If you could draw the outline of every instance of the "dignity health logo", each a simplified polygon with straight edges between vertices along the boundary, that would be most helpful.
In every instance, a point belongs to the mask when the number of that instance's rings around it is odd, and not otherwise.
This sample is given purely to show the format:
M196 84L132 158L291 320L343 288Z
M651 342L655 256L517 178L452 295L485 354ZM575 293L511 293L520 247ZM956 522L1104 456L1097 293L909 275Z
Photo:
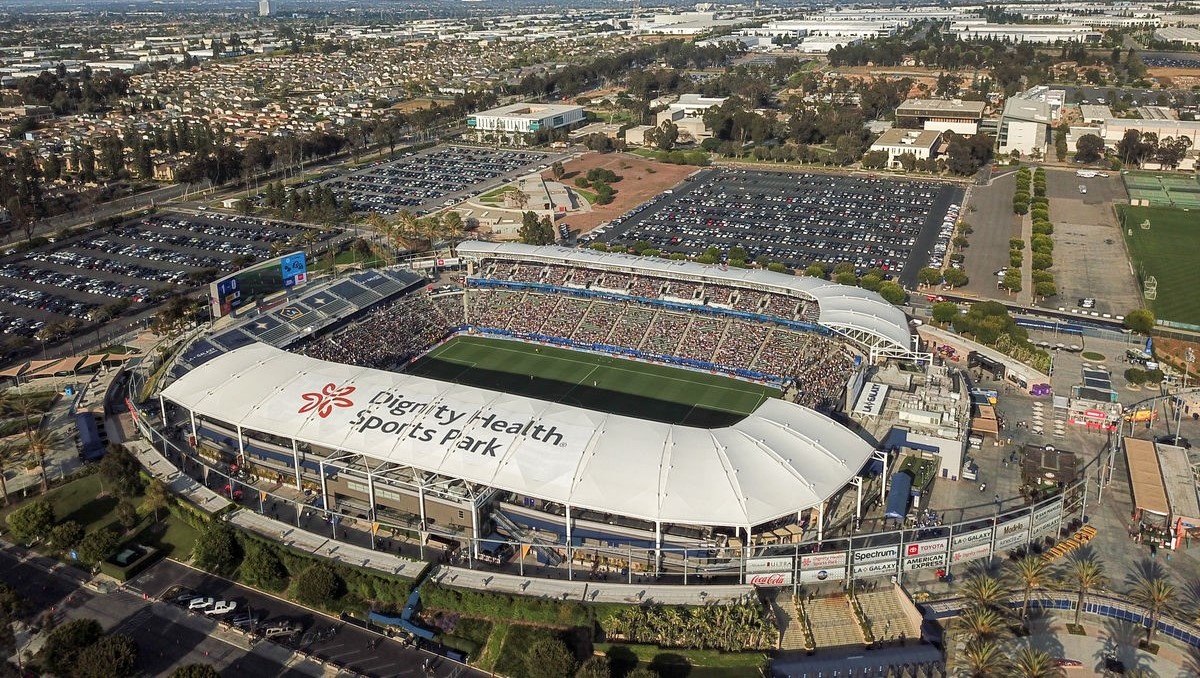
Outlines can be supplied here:
M333 383L327 383L320 392L310 392L302 394L302 399L307 402L297 412L303 414L315 411L320 418L325 418L331 414L334 407L343 408L352 407L354 403L347 397L355 391L355 386L346 386L339 388Z

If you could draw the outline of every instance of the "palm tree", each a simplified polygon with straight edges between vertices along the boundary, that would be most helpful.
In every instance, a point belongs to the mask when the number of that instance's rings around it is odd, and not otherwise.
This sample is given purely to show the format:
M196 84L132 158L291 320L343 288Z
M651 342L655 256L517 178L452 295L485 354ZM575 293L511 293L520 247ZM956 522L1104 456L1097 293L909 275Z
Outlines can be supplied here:
M1039 556L1028 554L1015 561L1011 561L1011 575L1017 584L1023 588L1023 601L1021 613L1021 619L1023 624L1027 622L1027 618L1029 603L1034 590L1040 588L1045 584L1049 574L1049 562Z
M1055 664L1052 658L1045 652L1024 645L1013 655L1008 675L1014 678L1061 678L1065 672L1064 668Z
M956 675L966 678L995 678L1004 674L1009 665L1005 647L1001 643L994 641L972 641L967 644L963 651L957 654L954 665L958 671Z
M1086 595L1092 590L1104 586L1107 580L1104 570L1103 564L1090 549L1086 547L1075 551L1067 562L1063 578L1075 586L1078 594L1074 620L1074 624L1077 628L1080 623L1080 618Z
M985 573L980 572L970 575L964 579L960 589L961 595L968 601L978 606L994 609L1002 609L1004 601L1008 593L997 579Z
M1006 633L1007 627L1003 616L994 608L973 605L964 609L957 619L957 624L971 641L999 641Z
M16 455L19 450L19 448L11 444L7 444L0 445L0 493L2 493L5 506L9 504L7 489L7 468L8 464Z
M1147 645L1151 644L1157 628L1159 618L1176 595L1176 588L1161 569L1153 569L1138 578L1130 595L1131 599L1147 608L1149 612L1149 618L1146 641Z
M45 463L45 455L62 441L62 435L57 431L41 428L29 431L28 446L30 452L34 454L39 463L42 481L42 493L48 490L48 478Z

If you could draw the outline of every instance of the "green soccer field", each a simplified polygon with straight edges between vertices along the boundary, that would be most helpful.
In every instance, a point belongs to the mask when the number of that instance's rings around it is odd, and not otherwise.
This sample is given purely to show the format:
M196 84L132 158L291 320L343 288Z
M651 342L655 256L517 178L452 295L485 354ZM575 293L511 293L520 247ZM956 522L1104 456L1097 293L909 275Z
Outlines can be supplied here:
M765 399L779 395L778 389L727 377L582 352L505 340L470 336L463 336L452 339L412 364L406 371L411 374L582 407L589 409L665 422L708 427L728 425L755 410Z
M1158 319L1200 325L1200 296L1195 294L1196 274L1196 252L1200 250L1200 213L1173 208L1120 206L1119 211L1122 221L1122 228L1139 280L1143 281L1153 275L1157 280L1157 298L1147 301ZM1143 230L1140 225L1149 218L1151 229Z

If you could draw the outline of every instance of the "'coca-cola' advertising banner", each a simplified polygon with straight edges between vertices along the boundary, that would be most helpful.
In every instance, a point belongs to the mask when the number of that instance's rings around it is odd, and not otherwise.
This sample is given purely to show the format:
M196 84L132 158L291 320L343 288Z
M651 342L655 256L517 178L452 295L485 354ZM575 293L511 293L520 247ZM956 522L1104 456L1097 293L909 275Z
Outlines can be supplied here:
M778 587L791 585L793 581L792 572L786 572L751 574L746 575L745 580L745 584L760 587Z

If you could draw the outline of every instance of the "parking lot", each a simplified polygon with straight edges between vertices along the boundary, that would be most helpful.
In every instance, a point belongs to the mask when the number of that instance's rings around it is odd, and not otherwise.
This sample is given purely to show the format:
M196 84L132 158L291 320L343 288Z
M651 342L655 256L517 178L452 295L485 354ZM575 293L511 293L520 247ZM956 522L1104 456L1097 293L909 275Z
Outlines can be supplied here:
M830 264L851 262L859 274L876 267L914 287L917 271L924 266L941 266L952 229L944 225L950 211L962 203L963 189L947 184L822 174L792 174L725 169L701 171L679 190L660 195L592 233L595 239L612 244L631 245L641 240L662 251L698 255L712 245L726 251L738 245L746 250L750 261L762 256L799 270L815 262Z
M546 169L553 161L561 158L538 152L452 146L434 148L414 153L406 153L401 158L376 162L352 173L323 182L340 197L348 194L356 211L395 214L405 210L419 214L457 203L480 192L494 183L512 180L521 175Z
M476 675L474 672L446 660L410 647L371 631L316 613L274 597L169 561L164 561L152 567L136 579L135 585L149 594L167 601L190 614L220 619L230 624L248 614L255 622L243 624L243 629L259 637L272 636L269 641L364 675L411 676ZM237 607L223 616L205 615L205 609L188 609L192 599L185 596L196 596L213 599L213 605L222 600L236 603ZM428 673L422 668L426 660L431 660L432 671Z
M0 333L32 337L46 324L72 319L84 321L94 309L125 299L135 303L152 302L157 295L178 286L190 287L195 284L194 275L206 271L230 272L236 268L235 261L264 260L276 255L271 245L298 240L305 228L247 217L212 214L200 216L166 213L126 222L104 230L94 230L23 253L14 252L0 258Z

